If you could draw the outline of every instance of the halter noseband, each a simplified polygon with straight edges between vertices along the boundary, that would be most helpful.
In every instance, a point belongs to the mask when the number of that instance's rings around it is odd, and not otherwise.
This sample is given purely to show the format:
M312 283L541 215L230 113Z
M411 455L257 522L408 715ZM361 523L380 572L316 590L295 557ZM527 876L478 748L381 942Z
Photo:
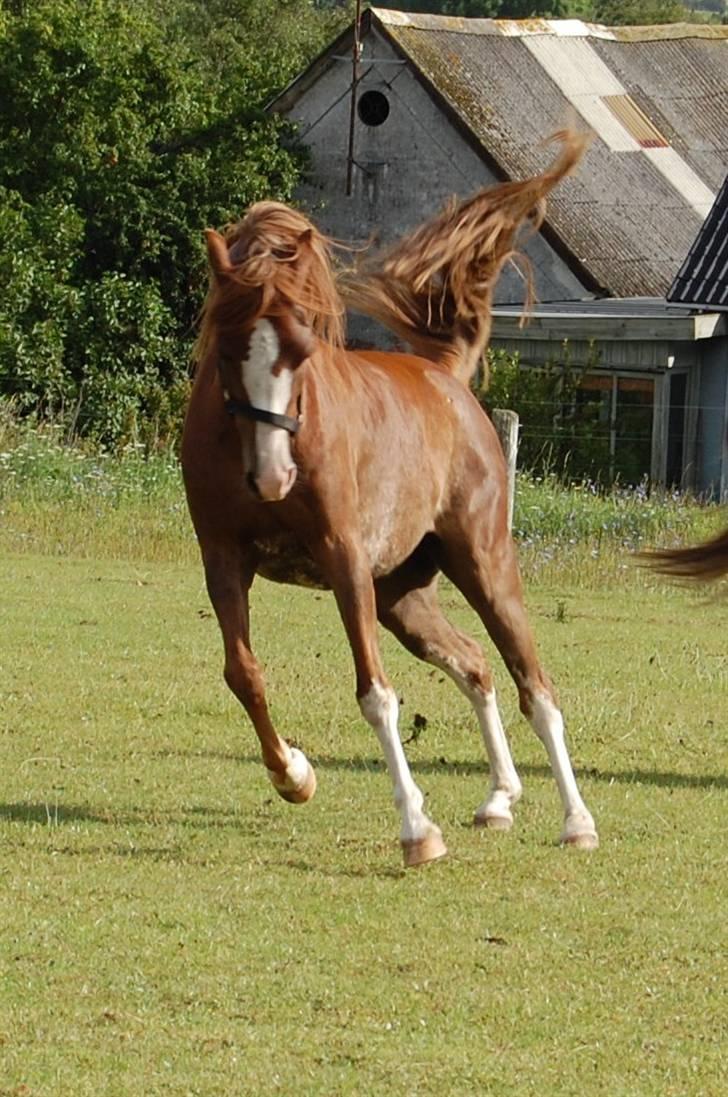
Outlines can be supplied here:
M286 430L289 434L294 435L298 432L300 425L299 419L254 406L248 402L232 399L227 389L223 388L224 406L227 413L232 416L238 416L264 423ZM221 356L218 362L218 372L221 372L221 367L226 360Z
M285 429L289 434L294 435L299 431L300 421L292 417L256 407L249 403L232 399L226 396L224 405L227 413L233 416L239 416Z

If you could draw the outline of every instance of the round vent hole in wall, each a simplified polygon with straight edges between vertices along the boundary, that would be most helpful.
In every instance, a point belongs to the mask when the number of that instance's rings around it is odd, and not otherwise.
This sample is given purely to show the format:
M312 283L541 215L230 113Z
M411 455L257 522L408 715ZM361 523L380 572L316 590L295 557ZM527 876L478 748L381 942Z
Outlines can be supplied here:
M369 90L361 95L358 101L357 109L360 120L367 126L375 127L384 123L389 115L390 107L388 99L382 92L375 90Z

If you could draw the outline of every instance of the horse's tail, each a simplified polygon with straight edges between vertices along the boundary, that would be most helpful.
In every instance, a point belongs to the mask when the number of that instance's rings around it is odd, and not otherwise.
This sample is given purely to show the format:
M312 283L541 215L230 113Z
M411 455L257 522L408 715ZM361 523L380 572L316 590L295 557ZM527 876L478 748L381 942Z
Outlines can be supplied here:
M641 561L660 573L676 577L693 578L707 581L719 578L728 574L728 528L715 537L697 545L674 549L661 549L642 552L637 556Z
M453 201L438 215L378 256L365 260L358 270L343 275L339 284L347 306L374 318L411 344L417 353L442 363L465 382L470 379L489 338L491 295L505 262L512 259L524 275L527 308L532 298L532 278L528 261L514 247L515 236L522 223L529 219L536 231L545 215L545 197L560 180L576 169L590 137L567 129L552 136L563 144L560 154L547 172L521 182L509 182L489 187L458 203Z

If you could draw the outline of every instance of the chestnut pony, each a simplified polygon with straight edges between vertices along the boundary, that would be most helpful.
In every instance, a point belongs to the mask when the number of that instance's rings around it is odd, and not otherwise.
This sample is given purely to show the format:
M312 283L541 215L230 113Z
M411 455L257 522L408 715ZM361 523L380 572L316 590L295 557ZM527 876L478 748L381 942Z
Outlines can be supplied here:
M475 813L475 824L508 829L521 789L497 708L492 676L479 645L445 620L436 598L440 572L456 585L480 617L517 685L521 706L547 750L566 814L560 841L589 849L598 844L594 823L576 787L554 691L538 659L524 607L515 550L507 526L506 471L498 436L466 384L488 340L492 289L503 264L512 257L515 231L527 218L540 224L545 194L578 163L585 140L568 131L559 135L563 150L548 172L523 182L498 185L448 209L356 274L339 281L332 272L328 242L301 213L275 202L259 202L224 236L207 231L211 281L197 345L198 369L184 429L182 460L189 507L202 553L207 587L223 634L225 680L252 720L270 779L281 797L296 804L312 798L317 782L307 757L278 733L269 716L261 671L250 647L248 594L254 575L333 591L353 655L359 707L380 741L394 789L405 866L420 865L446 854L442 833L423 809L423 796L411 775L398 733L398 701L383 668L376 636L379 620L410 652L448 674L473 705L490 763L490 789ZM382 320L414 347L417 354L344 349L341 323L344 300Z

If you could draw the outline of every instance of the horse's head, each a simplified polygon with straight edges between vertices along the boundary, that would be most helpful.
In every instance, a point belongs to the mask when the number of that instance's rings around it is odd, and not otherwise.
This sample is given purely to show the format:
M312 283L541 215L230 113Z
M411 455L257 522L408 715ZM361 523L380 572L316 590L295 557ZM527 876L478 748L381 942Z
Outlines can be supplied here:
M264 501L281 501L291 489L298 473L291 452L291 439L299 428L295 412L295 372L316 348L318 334L334 342L339 341L341 307L329 264L327 243L301 214L277 203L260 203L225 237L209 229L206 235L212 282L204 315L201 339L206 350L213 341L227 409L235 418L241 440L244 471L250 488Z

